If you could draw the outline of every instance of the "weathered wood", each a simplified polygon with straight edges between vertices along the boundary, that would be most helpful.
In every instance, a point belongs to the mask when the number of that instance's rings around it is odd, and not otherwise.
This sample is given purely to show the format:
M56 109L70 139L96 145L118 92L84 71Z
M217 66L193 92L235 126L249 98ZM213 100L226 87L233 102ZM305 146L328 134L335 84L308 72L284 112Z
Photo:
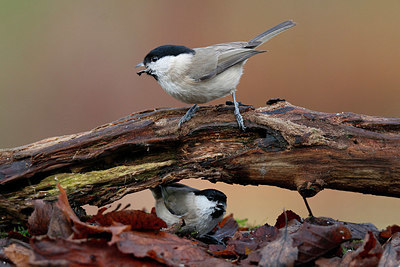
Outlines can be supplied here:
M54 186L58 182L67 189L70 198L78 205L86 204L103 205L119 199L129 193L139 191L163 182L169 182L190 178L198 178L228 183L273 185L297 191L310 196L325 188L389 196L400 197L400 119L376 117L349 113L321 113L294 106L287 102L279 102L262 108L240 107L248 131L239 131L233 113L233 107L223 105L202 107L191 120L178 129L177 122L187 109L162 109L137 113L86 132L47 139L17 148L0 150L0 223L26 219L31 210L31 199L53 199L58 193Z

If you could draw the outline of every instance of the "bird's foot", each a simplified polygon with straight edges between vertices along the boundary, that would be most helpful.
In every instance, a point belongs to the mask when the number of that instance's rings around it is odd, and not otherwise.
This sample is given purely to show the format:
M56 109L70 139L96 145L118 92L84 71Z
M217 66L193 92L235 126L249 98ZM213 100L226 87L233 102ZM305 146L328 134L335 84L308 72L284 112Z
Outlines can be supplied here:
M191 118L199 108L197 105L198 104L196 104L192 106L180 120L178 124L178 128L180 128L182 124L190 120Z
M246 130L246 126L244 125L243 118L240 113L239 107L239 103L236 101L235 92L232 92L233 101L234 105L234 114L236 118L239 128L244 131Z
M235 110L234 114L236 118L239 128L244 131L246 130L246 126L244 125L243 118L239 111L239 109L236 110L236 107Z

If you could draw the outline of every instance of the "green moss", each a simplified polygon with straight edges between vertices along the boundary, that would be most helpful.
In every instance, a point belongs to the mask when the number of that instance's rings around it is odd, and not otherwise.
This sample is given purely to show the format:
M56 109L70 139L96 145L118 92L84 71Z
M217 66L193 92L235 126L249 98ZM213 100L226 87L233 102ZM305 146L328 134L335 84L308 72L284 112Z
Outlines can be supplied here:
M347 247L343 244L341 244L341 247L342 255L346 255L345 254L350 251L355 251L350 247L352 246L347 246ZM364 241L362 240L354 240L350 243L353 244L361 243Z
M247 225L248 219L246 218L242 219L235 219L239 226L240 227L246 227Z
M45 198L43 199L52 198L58 196L59 192L56 186L58 182L68 192L71 190L75 190L86 186L90 186L94 184L101 184L108 183L112 185L115 182L120 183L122 179L126 179L126 183L134 181L142 181L154 176L158 172L160 168L171 165L176 162L173 160L164 161L155 163L147 163L130 166L119 166L104 170L87 172L85 173L62 173L49 176L42 180L39 184L26 187L23 191L26 191L26 195L30 195L34 194L36 198ZM13 200L11 195L10 200Z
M6 232L0 231L0 239L8 237L8 233Z
M27 227L21 225L17 225L19 226L14 227L13 231L19 233L24 236L26 237L30 237L29 231L28 231Z
M262 225L253 224L249 223L247 218L243 218L245 219L235 219L238 224L239 227L247 228L251 229L249 230L255 229L261 226Z

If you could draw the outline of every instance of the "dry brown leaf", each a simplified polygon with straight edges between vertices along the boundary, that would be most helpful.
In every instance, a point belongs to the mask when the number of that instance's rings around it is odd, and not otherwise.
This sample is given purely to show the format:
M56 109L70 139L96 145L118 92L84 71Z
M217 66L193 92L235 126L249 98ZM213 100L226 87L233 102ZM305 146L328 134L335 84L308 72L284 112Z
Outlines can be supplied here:
M48 202L46 202L43 200L35 200L33 204L34 204L34 210L33 212L28 219L28 227L29 233L33 236L39 235L43 235L47 234L51 218L51 216L53 212L53 204Z
M369 231L373 232L376 237L379 232L379 230L373 224L369 223L355 223L339 221L328 217L310 217L304 220L307 222L311 224L324 226L339 225L339 224L344 226L349 229L352 237L352 239L363 239L368 231Z
M293 266L295 262L298 257L298 248L293 246L293 240L292 238L285 229L282 229L280 234L278 238L271 242L261 249L261 258L259 262L259 266L265 266L278 267Z
M63 212L68 219L72 221L74 225L73 225L72 229L74 233L74 238L79 239L86 238L90 236L95 235L106 233L111 233L113 239L117 235L124 231L128 231L131 227L128 225L119 225L104 227L103 226L91 225L92 224L82 222L76 215L70 206L68 200L67 195L64 189L58 184L57 185L59 189L60 193L59 198L57 204L58 208Z
M280 214L277 219L275 225L278 229L280 229L286 226L291 220L295 220L299 222L302 222L301 217L294 212L290 210L287 210Z
M299 229L299 230L292 235L294 241L294 245L298 247L299 251L298 259L296 264L303 264L311 261L323 255L333 249L337 247L343 242L351 238L351 233L347 228L340 224L328 226L315 225L305 222Z
M376 227L376 226L370 223L358 223L342 222L338 221L338 223L340 223L350 230L352 238L354 239L358 239L362 240L368 232L372 232L373 233L375 237L377 237L379 233L379 231Z
M124 225L130 225L131 229L142 230L159 230L168 226L166 224L162 219L158 218L155 214L147 213L143 211L139 210L129 210L115 211L103 214L103 210L100 210L97 215L92 216L87 222L96 222L102 226L109 226L116 222L120 223Z
M65 190L58 185L60 193L58 202L54 205L43 202L37 202L35 211L29 219L31 233L62 237L53 239L48 237L34 238L31 241L35 254L29 259L39 265L53 264L62 265L116 265L120 266L144 263L151 266L159 264L201 266L226 266L239 261L241 265L258 264L262 266L288 266L307 263L316 260L317 265L325 265L352 264L356 266L369 266L376 265L380 258L380 266L390 265L399 260L400 254L400 233L395 233L399 227L395 225L381 232L381 236L392 235L385 247L385 260L381 257L383 250L373 234L378 232L375 226L368 224L356 224L341 222L328 218L309 218L301 225L299 216L287 210L288 225L279 231L276 227L265 225L251 231L237 231L238 226L232 215L226 217L212 236L218 240L225 240L227 245L209 245L181 238L173 234L158 231L167 225L154 214L148 214L143 211L123 210L103 214L106 209L101 209L99 213L86 222L81 222L69 204ZM321 256L333 250L345 241L352 237L351 233L358 237L369 231L361 247L356 251L347 253L344 258L318 259ZM215 256L231 258L232 262L212 257L206 250ZM65 239L72 229L75 240ZM282 215L277 220L277 226L282 226ZM129 231L132 229L155 231Z
M68 238L72 233L72 226L70 222L66 216L58 207L59 206L54 206L50 221L48 230L47 234L50 238L51 237L57 238L55 237Z
M214 258L204 251L198 246L189 240L181 238L175 235L163 232L145 232L134 231L121 233L115 241L119 250L126 254L131 254L139 258L149 257L163 264L174 266L182 265L195 266L229 266L231 265L223 260Z
M391 240L387 240L389 241L384 245L384 251L378 265L380 267L386 267L400 265L400 232L397 232L392 235Z
M315 266L320 267L339 267L341 263L342 259L338 257L334 257L332 258L320 258L315 261Z
M46 234L52 237L61 237L65 238L69 237L72 233L72 227L68 219L55 203L51 203L41 200L35 200L34 205L35 208L28 220L28 228L31 235L34 236L44 235Z
M393 226L389 226L384 230L379 233L379 235L380 237L386 239L390 238L392 235L398 232L400 232L400 226L396 225L391 225Z
M161 266L160 264L150 259L138 259L120 252L115 245L111 246L107 245L107 240L103 239L75 240L68 240L59 238L53 239L46 237L39 237L31 239L31 243L33 254L31 260L31 264L42 266L145 266Z
M219 246L210 246L210 251L213 255L217 256L232 257L241 257L253 254L253 252L261 248L266 244L276 239L279 231L276 227L267 225L263 225L250 232L236 232L232 238L228 239L226 248ZM260 257L253 255L254 259L258 258L257 263Z
M351 266L355 267L359 266L362 267L377 266L384 250L375 237L372 232L369 231L364 238L363 245L355 251L349 252L345 254L342 261L341 266Z
M221 241L225 239L225 238L232 237L238 229L238 224L234 218L233 219L233 214L229 214L231 215L225 217L219 224L219 227L212 236L213 237L217 240Z
M29 265L29 258L31 251L31 250L24 246L16 244L12 244L5 248L4 247L4 252L7 257L16 265L22 267L30 266Z
M211 255L222 257L230 258L240 256L236 253L235 246L231 244L226 245L228 246L221 245L217 245L211 244L213 245L209 245L209 252L213 254Z

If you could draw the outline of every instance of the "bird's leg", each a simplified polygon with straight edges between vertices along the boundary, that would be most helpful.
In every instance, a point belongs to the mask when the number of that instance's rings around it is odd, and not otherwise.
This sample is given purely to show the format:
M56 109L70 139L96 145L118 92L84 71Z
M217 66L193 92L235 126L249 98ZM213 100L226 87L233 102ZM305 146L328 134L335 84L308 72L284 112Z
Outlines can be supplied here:
M244 132L246 129L246 128L243 121L243 118L240 113L239 109L239 105L237 101L236 100L235 93L233 90L232 94L234 105L234 114L235 116L240 129L242 129Z
M190 120L191 118L199 108L197 105L198 104L194 104L186 113L180 120L178 124L178 128L180 128L182 124Z

